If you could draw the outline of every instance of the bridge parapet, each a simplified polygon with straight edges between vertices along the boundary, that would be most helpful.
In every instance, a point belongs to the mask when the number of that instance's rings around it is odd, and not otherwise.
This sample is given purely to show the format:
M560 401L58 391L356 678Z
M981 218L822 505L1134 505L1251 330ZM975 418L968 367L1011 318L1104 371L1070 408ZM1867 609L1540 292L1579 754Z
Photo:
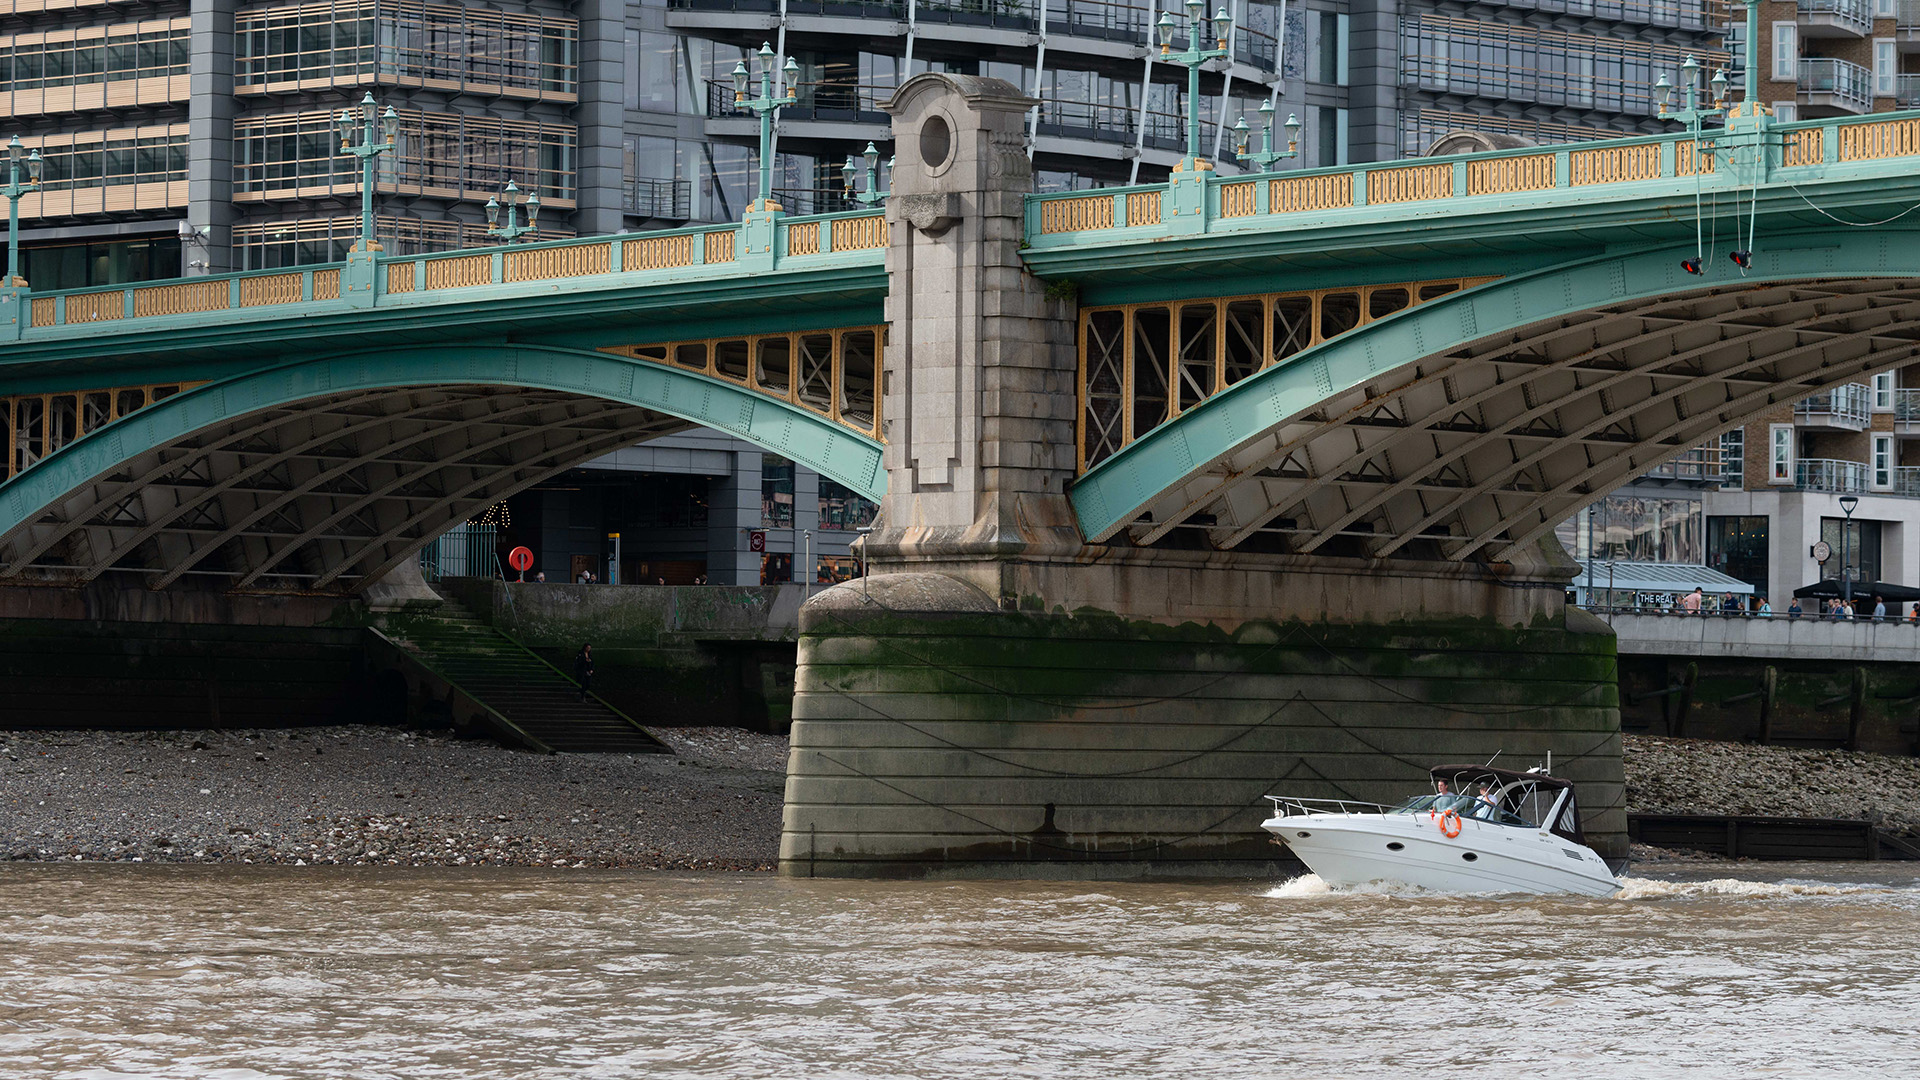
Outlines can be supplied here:
M1920 114L1910 112L1751 127L1690 132L1595 142L1543 146L1415 161L1396 161L1201 180L1199 193L1177 173L1174 183L1029 196L1026 229L1031 261L1041 274L1070 268L1057 256L1076 249L1199 234L1289 231L1365 222L1384 225L1473 210L1526 211L1566 218L1567 209L1607 202L1746 188L1755 182L1784 189L1809 181L1890 178L1911 173L1911 158L1920 154Z
M474 290L551 282L580 290L684 279L690 272L719 277L743 276L778 269L803 270L882 262L886 236L883 210L847 212L755 222L376 259L370 264L343 263L245 272L113 287L19 294L28 304L27 318L15 324L21 340L62 338L150 329L149 319L190 318L196 321L247 321L284 314L302 318L315 312L389 305L416 306L474 299Z

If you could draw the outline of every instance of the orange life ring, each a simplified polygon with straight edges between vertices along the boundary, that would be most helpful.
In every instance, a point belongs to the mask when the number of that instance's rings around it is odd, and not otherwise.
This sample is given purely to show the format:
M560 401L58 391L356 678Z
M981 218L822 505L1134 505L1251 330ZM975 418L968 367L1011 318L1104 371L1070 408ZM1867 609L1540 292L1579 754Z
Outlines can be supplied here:
M1449 838L1455 838L1459 836L1462 828L1460 815L1455 810L1447 810L1439 816L1439 828L1442 833Z

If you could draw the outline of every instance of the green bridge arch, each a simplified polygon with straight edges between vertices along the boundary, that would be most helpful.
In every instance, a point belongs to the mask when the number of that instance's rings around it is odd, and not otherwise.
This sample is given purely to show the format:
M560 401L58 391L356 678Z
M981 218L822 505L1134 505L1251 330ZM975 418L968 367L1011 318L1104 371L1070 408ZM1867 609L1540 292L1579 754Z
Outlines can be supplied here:
M434 398L439 391L478 390L509 406L525 393L526 435L519 443L504 434L462 460L473 474L513 467L500 456L528 446L539 451L539 475L549 475L634 441L697 425L731 434L801 463L877 502L887 487L878 441L804 409L717 378L596 351L528 345L451 345L362 351L299 361L204 384L164 400L77 439L0 486L0 556L7 576L17 575L45 553L83 533L95 533L92 562L65 560L89 578L112 568L117 559L101 562L102 550L120 550L112 534L149 540L180 519L196 490L236 491L217 475L199 478L158 515L123 512L141 498L140 484L164 469L170 447L191 458L197 442L219 441L228 448L247 446L249 428L280 431L308 405L316 411L348 400L371 414L364 433L378 450L380 408L397 409L392 395L427 395L391 417L410 423L408 444L430 447ZM499 483L476 482L470 500L451 499L443 519L375 528L379 552L355 555L369 581L466 513L475 499L494 501L539 479L525 469ZM272 461L273 446L244 451ZM231 531L240 537L268 514ZM256 487L273 469L254 469ZM419 472L431 472L435 463L422 459ZM497 407L477 422L506 414ZM282 447L279 457L299 456ZM179 574L161 573L162 584Z
M1155 428L1083 474L1069 490L1082 533L1098 542L1130 529L1136 541L1152 542L1184 524L1207 530L1215 547L1232 547L1282 515L1307 552L1369 516L1365 554L1387 556L1418 537L1437 538L1448 558L1462 559L1485 547L1507 552L1538 539L1557 521L1661 461L1778 405L1920 356L1920 230L1828 228L1763 237L1745 278L1721 252L1710 252L1706 278L1685 274L1679 263L1695 254L1694 244L1649 246L1526 271L1395 313L1261 370ZM1506 465L1486 470L1504 479L1490 484L1471 474L1423 474L1453 440L1499 441L1498 421L1463 419L1461 400L1491 401L1497 390L1457 392L1444 381L1476 376L1483 382L1515 385L1506 414L1516 426L1493 457L1546 464L1552 453L1527 442L1586 439L1583 461L1567 459L1516 486ZM1435 441L1392 462L1368 446L1406 444L1406 430L1421 430ZM1314 430L1347 440L1316 455L1302 452ZM1394 510L1380 490L1420 496ZM1579 360L1552 354L1553 342L1574 343Z

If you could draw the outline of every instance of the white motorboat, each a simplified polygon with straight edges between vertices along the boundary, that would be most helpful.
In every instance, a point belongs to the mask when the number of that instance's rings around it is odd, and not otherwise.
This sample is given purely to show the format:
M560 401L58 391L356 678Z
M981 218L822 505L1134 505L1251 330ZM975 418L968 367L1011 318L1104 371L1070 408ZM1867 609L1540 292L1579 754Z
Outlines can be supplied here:
M1443 765L1430 770L1435 793L1413 797L1396 806L1346 800L1269 796L1275 814L1262 825L1325 882L1339 887L1391 881L1446 892L1567 893L1607 897L1621 887L1603 858L1587 846L1580 825L1572 784L1538 769L1524 773L1478 765Z

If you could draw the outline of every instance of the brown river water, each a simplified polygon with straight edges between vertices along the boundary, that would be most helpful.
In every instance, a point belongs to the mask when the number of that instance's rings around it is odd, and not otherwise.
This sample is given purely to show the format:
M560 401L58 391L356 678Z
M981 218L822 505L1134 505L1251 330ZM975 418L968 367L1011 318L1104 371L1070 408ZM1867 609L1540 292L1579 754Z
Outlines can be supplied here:
M1895 1077L1920 1075L1920 881L1914 864L1658 867L1607 901L1328 891L1312 877L1288 883L875 883L607 872L0 865L0 1078L128 1078L726 1078L1011 1077L1067 1079L1424 1076L1470 1067L1475 1077Z

